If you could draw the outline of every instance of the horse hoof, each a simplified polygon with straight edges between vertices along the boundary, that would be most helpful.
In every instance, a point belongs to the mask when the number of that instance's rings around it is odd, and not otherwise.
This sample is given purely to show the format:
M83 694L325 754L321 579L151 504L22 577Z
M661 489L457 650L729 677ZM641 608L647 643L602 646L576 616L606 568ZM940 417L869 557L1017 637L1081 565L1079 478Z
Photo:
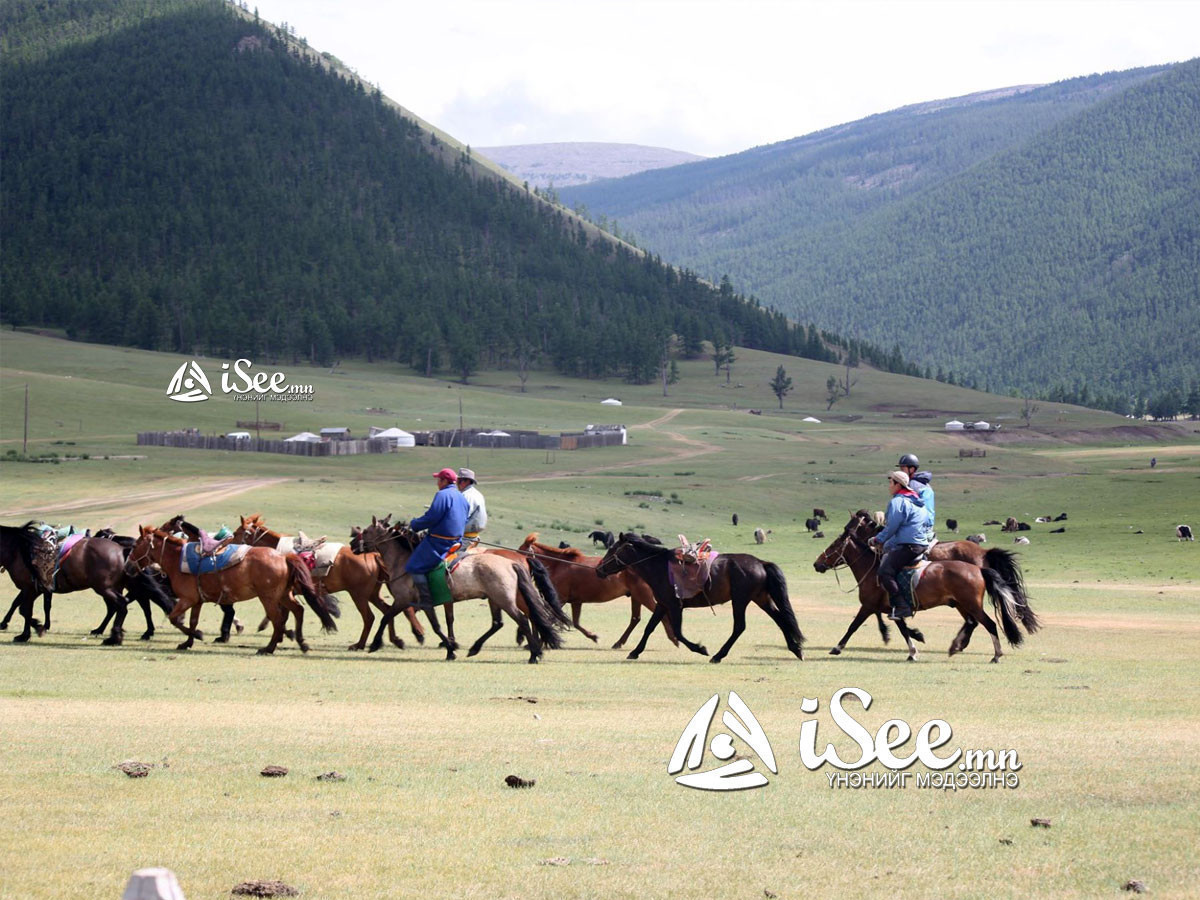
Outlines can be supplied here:
M625 657L629 660L635 660L639 658L639 654L635 651L632 651Z
M457 659L457 655L452 651L448 651L445 660L448 661L453 661Z
M419 645L424 645L425 641L425 634L416 634L415 636L417 640Z
M306 642L299 644L299 646L302 652L306 654L309 652L310 648L309 644Z
M176 650L183 651L191 649L192 645L190 641L185 641L177 645Z
M722 661L722 657L716 656L709 660L711 664L718 664Z
M239 635L243 634L244 630L244 625L237 623L235 626L236 633Z
M348 646L347 650L353 652L361 651L364 649L364 645L360 642Z
M273 655L275 648L267 646L268 647L263 647L257 650L257 655Z
M997 657L993 657L990 662L994 664L998 664L1001 658Z
M212 641L216 644L221 644L228 643L230 639L230 636L226 634L222 634Z
M404 650L406 646L404 640L397 638L391 642L399 649Z
M295 635L294 631L290 630L285 630L284 635L287 639L291 640L295 640Z
M961 648L952 646L948 650L948 656L952 657L958 653L961 652Z
M480 652L481 648L477 646L472 646L467 654L468 658L476 656Z
M93 630L89 632L90 635L95 636L99 636L104 634L104 630L99 628Z
M594 643L598 643L598 636L594 634L591 634L586 636Z
M921 643L925 643L925 638L922 632L914 629L910 629L909 632L911 637L915 640Z
M906 661L911 662L915 662L916 660L916 656L912 655L911 655L907 657Z
M26 633L23 633L18 635L13 638L13 643L27 643L30 639L30 634Z
M527 662L530 664L538 664L541 658L535 655L532 655Z
M101 642L102 646L120 646L123 642L123 636L117 635L112 635Z
M152 637L155 632L151 631L147 631L142 634L139 639L143 641L149 641Z
M618 641L612 645L611 649L618 650L623 648L624 641Z
M701 655L705 656L709 656L709 652L707 650L703 645L699 645L697 652Z
M836 656L841 655L842 651L841 647L834 647L829 651L830 655Z
M0 623L0 631L8 631L9 622L5 621Z

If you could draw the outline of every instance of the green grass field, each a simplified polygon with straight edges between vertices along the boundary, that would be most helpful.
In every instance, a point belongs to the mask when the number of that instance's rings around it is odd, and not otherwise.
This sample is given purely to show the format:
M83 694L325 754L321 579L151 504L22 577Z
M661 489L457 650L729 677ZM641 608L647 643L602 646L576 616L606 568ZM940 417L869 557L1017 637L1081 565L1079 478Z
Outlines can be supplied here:
M1046 403L1025 430L1017 400L868 371L827 415L824 383L837 367L740 350L729 388L706 361L686 362L669 398L660 389L535 375L523 396L511 372L484 372L468 386L414 377L406 369L348 361L335 372L283 366L291 381L315 384L314 404L261 404L262 418L286 422L286 433L326 426L456 426L461 396L467 426L576 430L589 422L620 421L631 427L629 447L571 452L471 450L493 520L485 537L511 546L530 531L583 546L593 527L711 538L720 550L756 552L782 565L808 649L803 663L789 656L775 627L759 612L721 667L671 646L660 633L637 663L608 647L629 620L626 602L584 608L583 622L601 636L595 646L575 632L538 667L526 666L509 625L476 657L447 664L430 644L370 656L345 652L359 621L347 601L339 635L312 634L308 657L287 644L271 659L253 654L267 639L255 633L181 653L170 625L140 644L141 612L131 612L126 646L105 649L88 632L103 615L99 599L81 593L56 600L53 631L23 647L0 641L0 848L0 897L117 897L132 869L153 864L174 868L188 898L224 898L240 880L282 878L310 897L762 897L766 896L1115 897L1135 878L1157 897L1196 896L1200 831L1200 703L1191 687L1200 668L1200 545L1175 541L1176 523L1200 524L1200 439L1194 422L1156 430L1099 412ZM185 427L224 433L255 410L225 398L184 405L166 399L166 383L184 357L78 344L22 332L0 334L0 458L21 448L25 383L30 391L29 455L88 456L58 463L0 463L0 522L34 519L127 529L183 511L206 528L260 511L272 525L340 538L375 514L418 515L432 496L432 470L467 464L465 452L421 448L384 456L317 459L135 447L136 430ZM810 564L829 540L813 540L802 525L815 505L829 510L831 540L852 508L884 506L884 474L909 449L935 472L939 516L1004 547L1013 539L984 520L1069 513L1063 535L1036 524L1020 557L1045 628L994 666L982 630L964 655L945 656L960 619L946 608L917 616L928 641L915 664L867 624L840 658L827 655L854 613L849 575L817 575ZM831 740L845 758L855 754L828 714L831 694L851 685L873 694L869 712L847 706L872 732L888 719L949 721L952 749L1017 749L1022 765L1016 790L830 789L827 772L803 767L797 744L804 719L819 721L818 750ZM736 690L762 723L780 767L766 788L722 794L680 788L665 769L683 728L705 699ZM729 612L689 611L686 633L713 649L729 634ZM949 417L1004 423L993 443L941 431ZM473 640L488 620L482 601L458 610L458 638ZM797 386L781 410L765 384L782 361ZM131 758L160 766L136 781L111 767ZM537 780L529 791L504 786L509 773ZM258 776L268 763L291 769L283 780ZM959 448L984 446L987 457L958 459ZM767 545L755 550L753 528L771 529ZM348 776L338 784L314 780L329 769ZM813 717L800 711L806 696L822 703ZM261 610L244 604L241 618L257 623ZM598 406L607 395L624 400L619 410Z

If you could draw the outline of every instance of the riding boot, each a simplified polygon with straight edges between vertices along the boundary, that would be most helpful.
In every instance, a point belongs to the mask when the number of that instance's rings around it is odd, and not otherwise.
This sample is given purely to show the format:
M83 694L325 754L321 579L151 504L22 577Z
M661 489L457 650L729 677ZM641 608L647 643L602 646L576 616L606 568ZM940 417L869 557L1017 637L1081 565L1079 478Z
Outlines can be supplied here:
M888 618L894 621L899 621L912 616L913 612L911 604L905 596L901 592L890 596L890 604L891 608L888 614Z
M413 577L413 583L419 596L418 601L412 605L413 610L428 612L434 610L434 605L430 587L426 578L422 577Z

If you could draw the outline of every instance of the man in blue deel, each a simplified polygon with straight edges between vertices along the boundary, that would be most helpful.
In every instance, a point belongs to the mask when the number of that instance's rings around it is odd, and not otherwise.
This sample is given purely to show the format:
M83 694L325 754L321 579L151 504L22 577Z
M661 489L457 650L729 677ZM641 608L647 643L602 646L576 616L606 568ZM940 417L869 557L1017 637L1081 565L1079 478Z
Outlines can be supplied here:
M427 531L426 535L408 561L404 569L411 575L420 599L415 608L430 610L433 605L427 574L438 566L445 557L460 546L468 513L468 502L456 487L457 475L453 469L444 468L432 476L438 480L438 490L427 512L410 522L409 526L414 532Z

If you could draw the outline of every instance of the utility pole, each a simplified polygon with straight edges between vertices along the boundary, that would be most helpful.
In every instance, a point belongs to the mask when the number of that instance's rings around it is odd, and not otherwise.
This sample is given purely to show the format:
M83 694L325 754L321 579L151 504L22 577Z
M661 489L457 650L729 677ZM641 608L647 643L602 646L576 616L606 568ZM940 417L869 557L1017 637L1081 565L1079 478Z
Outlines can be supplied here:
M459 431L462 438L462 443L466 456L466 466L470 467L469 448L465 439L465 433L463 421L463 408L461 390L458 397L459 409Z
M24 400L24 423L23 444L22 455L27 456L28 425L29 417L29 396L28 383L25 383Z

